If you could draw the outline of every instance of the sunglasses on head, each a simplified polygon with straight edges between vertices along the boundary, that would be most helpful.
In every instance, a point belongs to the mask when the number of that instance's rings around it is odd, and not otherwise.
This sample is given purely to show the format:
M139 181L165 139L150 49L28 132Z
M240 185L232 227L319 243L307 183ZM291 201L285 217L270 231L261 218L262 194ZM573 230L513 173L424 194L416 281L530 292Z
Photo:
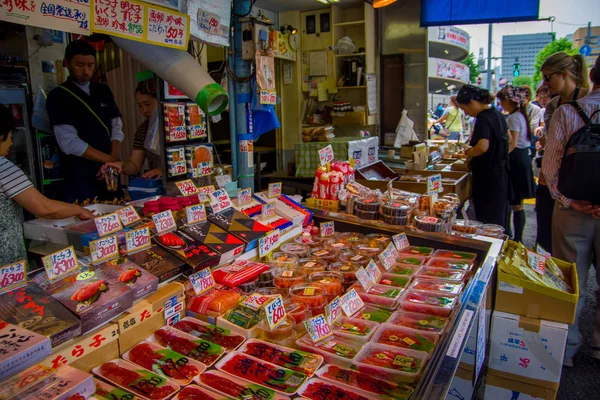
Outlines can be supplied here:
M549 82L551 78L553 75L561 73L562 72L557 71L547 75L543 75L543 78L544 82Z

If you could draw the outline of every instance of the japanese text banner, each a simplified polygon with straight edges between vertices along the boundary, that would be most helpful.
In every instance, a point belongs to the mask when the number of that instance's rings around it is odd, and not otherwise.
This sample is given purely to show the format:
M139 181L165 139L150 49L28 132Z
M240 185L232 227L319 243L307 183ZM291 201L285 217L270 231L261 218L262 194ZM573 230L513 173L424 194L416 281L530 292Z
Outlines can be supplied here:
M90 29L90 0L75 0L71 1L61 0L2 0L0 3L0 20L6 21L19 24L45 28L78 34L89 35Z

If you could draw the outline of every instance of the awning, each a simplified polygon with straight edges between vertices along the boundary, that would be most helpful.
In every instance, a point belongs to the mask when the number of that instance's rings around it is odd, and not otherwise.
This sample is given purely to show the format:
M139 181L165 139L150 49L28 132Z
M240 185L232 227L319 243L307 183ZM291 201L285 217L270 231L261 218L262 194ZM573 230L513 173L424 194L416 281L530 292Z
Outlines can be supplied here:
M539 0L506 0L502 1L460 0L421 0L421 27L435 26L456 25L490 23L514 22L538 20L539 16Z

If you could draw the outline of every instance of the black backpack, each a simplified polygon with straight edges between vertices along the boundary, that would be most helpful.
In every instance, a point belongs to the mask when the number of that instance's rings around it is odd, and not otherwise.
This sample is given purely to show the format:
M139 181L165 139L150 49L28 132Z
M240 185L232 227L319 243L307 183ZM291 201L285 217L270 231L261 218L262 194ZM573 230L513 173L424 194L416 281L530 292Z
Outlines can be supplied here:
M586 200L596 204L600 204L600 124L596 124L592 123L592 119L600 110L595 111L589 118L576 101L566 103L576 109L578 113L585 123L584 126L572 134L567 143L560 168L558 183L558 188L561 193L568 198L576 200Z

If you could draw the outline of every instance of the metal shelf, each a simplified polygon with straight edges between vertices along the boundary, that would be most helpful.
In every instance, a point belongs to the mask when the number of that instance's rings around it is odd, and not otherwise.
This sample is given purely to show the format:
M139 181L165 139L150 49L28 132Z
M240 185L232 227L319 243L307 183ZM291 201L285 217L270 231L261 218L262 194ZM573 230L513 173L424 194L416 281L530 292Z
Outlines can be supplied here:
M344 58L359 57L363 57L367 54L363 52L363 53L342 54L335 55L336 58Z

